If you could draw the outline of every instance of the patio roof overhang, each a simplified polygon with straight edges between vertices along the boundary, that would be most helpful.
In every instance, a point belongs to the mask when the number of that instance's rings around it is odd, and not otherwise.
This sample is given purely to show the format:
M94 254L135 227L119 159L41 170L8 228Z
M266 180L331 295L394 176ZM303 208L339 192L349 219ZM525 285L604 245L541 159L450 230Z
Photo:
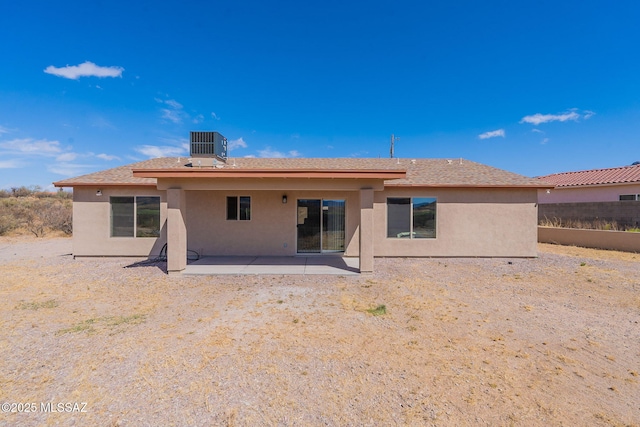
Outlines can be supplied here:
M133 169L133 176L137 178L154 178L158 179L169 178L250 178L255 179L268 178L291 179L376 179L385 180L402 179L406 178L406 170L399 170L395 169L387 170L383 169L373 170L346 170L324 169L266 169L198 168L188 169Z

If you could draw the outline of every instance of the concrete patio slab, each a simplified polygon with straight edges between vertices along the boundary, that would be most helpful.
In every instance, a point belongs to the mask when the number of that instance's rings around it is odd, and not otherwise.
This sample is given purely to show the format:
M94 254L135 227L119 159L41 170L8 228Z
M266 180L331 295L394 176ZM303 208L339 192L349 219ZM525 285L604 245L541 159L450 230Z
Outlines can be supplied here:
M359 258L347 258L339 256L316 256L270 257L262 256L258 257L242 256L223 256L219 257L205 257L189 263L182 273L184 275L359 275Z

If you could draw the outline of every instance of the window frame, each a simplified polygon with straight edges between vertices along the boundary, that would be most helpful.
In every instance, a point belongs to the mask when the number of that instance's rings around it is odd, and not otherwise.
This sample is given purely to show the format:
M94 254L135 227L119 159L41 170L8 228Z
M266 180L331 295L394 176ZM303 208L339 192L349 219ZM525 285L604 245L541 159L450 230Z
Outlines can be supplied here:
M252 214L251 201L251 196L226 196L226 221L251 221ZM233 205L230 204L233 199ZM234 209L230 209L231 206Z
M620 194L619 197L619 201L627 202L628 201L640 201L640 194ZM622 197L634 197L632 198L622 199L624 198Z
M137 195L133 196L109 196L109 208L110 212L109 215L110 219L109 234L109 238L142 239L150 239L148 238L156 239L160 237L162 225L161 226L162 208L162 200L160 196L156 195ZM140 219L138 213L138 199L140 198L157 199L158 207L158 222L157 235L153 236L139 236L138 231ZM114 235L114 216L113 208L114 204L113 199L133 199L132 206L133 206L131 222L132 234L130 235Z
M386 197L386 228L385 233L387 239L410 240L429 240L436 239L438 235L437 230L438 226L437 201L437 197L429 196L403 196L397 197ZM433 236L418 236L416 232L415 221L416 212L414 207L415 205L415 200L433 200L427 203L434 203ZM405 232L397 233L394 235L390 235L389 206L394 203L390 203L390 200L396 200L400 201L409 199L408 219L409 223L409 230ZM400 234L408 234L405 236L400 236ZM395 203L399 204L403 203Z

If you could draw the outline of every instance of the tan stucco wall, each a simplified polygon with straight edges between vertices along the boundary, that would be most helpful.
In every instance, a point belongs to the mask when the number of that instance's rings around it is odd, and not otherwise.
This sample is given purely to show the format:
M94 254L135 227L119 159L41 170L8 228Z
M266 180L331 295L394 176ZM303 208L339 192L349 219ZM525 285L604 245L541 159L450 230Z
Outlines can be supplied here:
M584 247L633 252L640 252L640 233L633 232L594 230L544 227L538 227L538 238L540 243L549 243L565 245L572 245Z
M346 204L346 223L345 254L349 256L358 256L359 193L352 191L270 191L250 190L198 191L186 191L187 244L189 249L205 255L271 255L278 256L295 255L297 251L296 243L297 237L297 199L344 199ZM226 196L251 196L251 217L250 221L226 220ZM288 203L282 204L282 197L287 194Z
M536 256L537 224L536 190L500 189L445 189L394 188L374 192L372 248L374 256ZM186 247L203 255L296 255L296 237L297 199L344 199L346 203L346 225L345 256L358 256L360 249L360 211L361 195L359 189L347 189L332 191L299 188L294 190L237 190L228 182L229 188L224 190L189 190L184 192L187 236ZM128 187L102 188L103 196L96 196L97 188L75 188L74 193L74 226L73 251L75 256L142 256L157 255L166 241L167 223L167 204L165 192L148 187L140 188ZM110 216L109 196L148 196L161 195L161 235L160 239L146 238L109 238ZM437 239L390 239L386 237L386 197L437 197ZM250 196L253 200L251 221L226 221L226 196ZM288 204L282 204L282 194L287 194ZM297 183L291 187L301 187L304 183Z
M619 184L615 185L609 185L565 188L550 189L548 194L546 190L539 190L538 198L540 204L557 203L603 202L619 201L619 196L623 194L640 194L640 184Z
M484 256L529 257L537 256L537 194L535 189L424 189L398 188L376 193L374 208L374 221L375 225L374 248L375 256ZM407 239L387 238L386 220L387 216L386 197L437 197L436 239Z
M151 187L127 187L107 188L75 187L73 194L73 256L147 256L159 254L162 246L166 240L166 199L164 191L159 191ZM140 238L110 237L110 196L161 196L161 238ZM102 192L102 197L95 194L99 188Z

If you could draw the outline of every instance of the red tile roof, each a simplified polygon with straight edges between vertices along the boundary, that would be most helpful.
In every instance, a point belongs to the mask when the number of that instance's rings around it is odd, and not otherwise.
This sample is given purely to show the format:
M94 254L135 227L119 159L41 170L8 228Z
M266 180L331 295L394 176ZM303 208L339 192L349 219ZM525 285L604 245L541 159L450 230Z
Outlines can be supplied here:
M540 177L537 178L552 184L558 187L597 185L631 183L640 182L640 165L633 165L620 167L603 169L595 169L582 171L558 173Z
M226 163L219 162L217 169L213 167L211 159L202 160L202 170L231 171L297 171L301 170L318 171L406 171L406 178L385 181L385 186L473 187L521 187L548 188L552 186L533 178L529 178L503 170L463 159L450 160L444 159L413 159L338 158L229 158ZM143 178L134 176L133 171L162 169L192 171L197 168L195 158L192 166L188 158L173 158L152 159L103 171L63 180L53 183L59 187L92 186L156 185L156 178Z

